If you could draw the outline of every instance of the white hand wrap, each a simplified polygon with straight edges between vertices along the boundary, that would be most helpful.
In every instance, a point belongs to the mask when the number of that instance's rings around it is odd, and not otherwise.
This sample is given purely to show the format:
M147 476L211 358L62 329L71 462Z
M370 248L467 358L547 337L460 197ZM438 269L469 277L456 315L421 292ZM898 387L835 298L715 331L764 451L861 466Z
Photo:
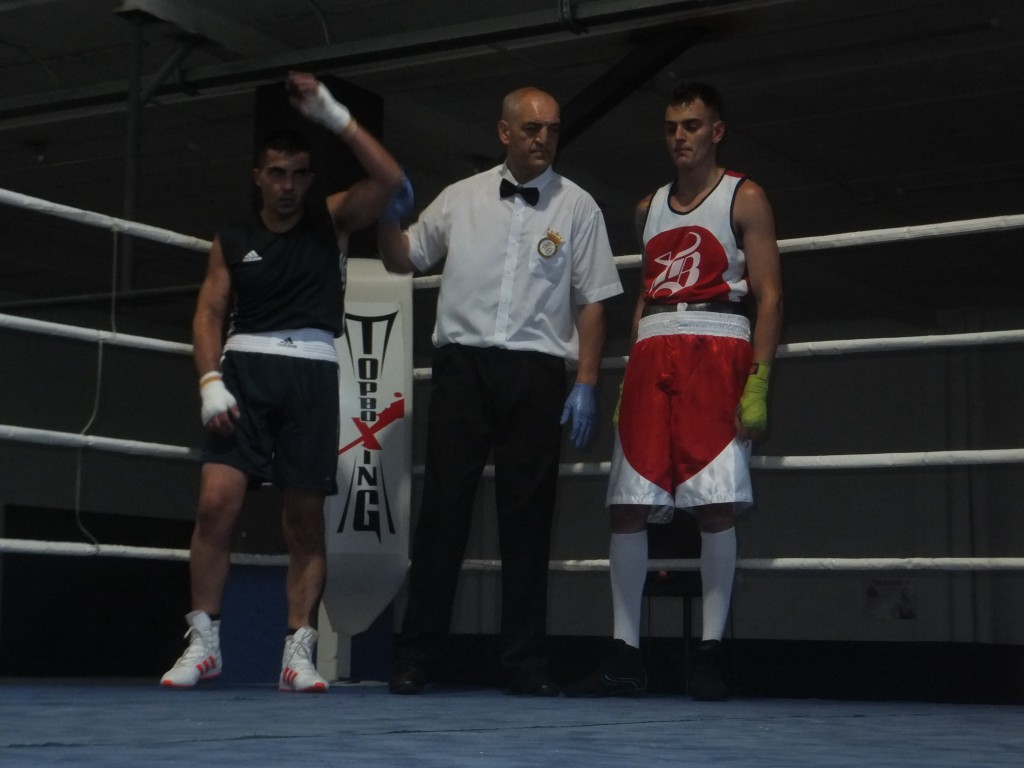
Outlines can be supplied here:
M200 377L200 394L202 402L201 414L202 424L206 424L213 418L219 414L228 412L237 405L236 399L227 389L223 383L219 372L212 371Z
M312 94L307 94L299 101L298 109L307 119L319 123L335 133L344 134L354 127L354 122L348 109L334 99L330 92L323 84L319 83L316 92Z

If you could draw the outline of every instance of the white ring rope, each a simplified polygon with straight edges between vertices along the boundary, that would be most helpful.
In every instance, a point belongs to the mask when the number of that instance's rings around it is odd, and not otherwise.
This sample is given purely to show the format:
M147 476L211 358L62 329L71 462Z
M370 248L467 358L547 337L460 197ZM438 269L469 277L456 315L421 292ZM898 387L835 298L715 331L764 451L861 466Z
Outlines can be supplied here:
M0 189L0 203L77 222L83 224L116 232L120 232L169 245L175 245L189 250L208 251L212 244L208 241L152 226L55 203L42 199L6 190Z
M799 456L752 456L751 468L769 470L877 468L916 467L938 467L1024 463L1024 449L985 449L895 453ZM6 425L0 425L0 440L52 446L83 448L141 456L198 461L201 453L193 448L155 443ZM607 475L610 469L610 461L589 463L581 462L560 464L560 475L578 477ZM423 474L423 464L412 467L413 474ZM490 477L494 475L493 465L484 469L484 476Z
M813 250L916 240L1015 229L1024 227L1024 214L1019 214L901 227L877 229L823 236L816 236L783 240L779 242L780 252L784 253Z
M793 456L751 456L751 468L767 470L878 468L919 467L938 467L1024 463L1024 448L1008 449L955 450L864 454ZM610 472L611 461L566 463L560 465L560 475L577 477L606 475ZM424 465L415 465L412 470L416 474L423 474ZM483 475L489 477L494 475L493 466L487 466Z
M800 456L751 456L751 468L771 470L865 468L928 467L940 467L972 465L1008 464L1024 462L1024 449L989 449L985 450L958 450L842 455Z
M1016 463L1024 461L1024 449L1008 449L821 456L752 457L752 468L764 469L878 468ZM736 567L749 570L829 570L833 571L904 570L974 571L979 570L1024 570L1024 558L917 558L794 558L740 559ZM782 253L921 239L1018 228L1024 227L1023 214L778 241ZM1024 342L1024 330L910 337L822 341L779 345L778 357L792 357ZM209 241L0 189L0 203L192 250L208 251ZM200 452L190 448L5 425L0 425L0 440L93 449L164 458L197 460ZM191 355L192 345L91 329L0 314L0 328L38 333L99 343ZM64 554L188 561L188 550L65 542L49 542L0 538L0 553ZM551 561L550 569L561 571L607 571L608 559ZM610 462L562 464L561 474L579 476L608 474ZM246 555L234 553L231 562L285 566L289 559L284 555ZM690 570L699 568L699 560L650 560L649 570ZM500 560L465 560L463 567L472 570L499 570ZM415 288L432 288L440 284L440 274L415 278ZM618 268L639 266L639 254L614 257ZM627 357L611 357L602 362L605 368L624 368ZM415 380L430 379L430 369L414 369Z
M908 337L872 338L862 339L804 342L779 345L778 357L799 357L870 352L884 352L931 348L941 348L1010 343L1019 343L1024 341L1024 329L1003 331L979 332Z
M780 344L777 351L777 358L848 354L870 352L886 352L924 349L949 348L1024 342L1024 329L1015 330L920 336L815 341ZM625 369L629 356L604 357L601 366L602 370ZM413 377L418 380L427 380L431 378L431 368L416 368Z
M854 354L862 352L897 352L909 349L943 349L949 347L967 347L997 344L1018 344L1024 341L1024 330L1014 331L982 331L964 334L937 334L930 336L896 336L874 339L837 339L829 341L802 341L779 345L775 357L810 357L822 354ZM602 372L625 368L630 355L604 357L600 364ZM422 381L430 378L430 368L418 368L413 371L414 379Z
M814 250L831 249L864 245L896 242L1015 229L1024 227L1024 214L1020 214L940 223L862 231L820 236L787 239L778 241L780 253L787 253ZM615 257L616 264L621 268L640 266L641 260L639 253Z
M783 253L905 241L1013 229L1024 227L1024 214L956 221L780 240L779 249ZM207 251L212 244L208 241L152 226L51 202L46 200L6 190L0 189L0 203L41 213L49 214L83 224L133 235L165 244L177 245L190 250ZM639 254L616 257L616 264L621 267L637 266L640 262ZM427 288L440 284L440 275L417 278L420 287Z
M822 558L740 558L737 562L737 569L756 571L830 571L837 572L882 571L989 571L1024 570L1024 558L1000 557ZM0 538L0 553L111 557L188 562L189 550L131 546ZM564 572L607 572L608 559L550 561L549 570ZM700 561L696 559L650 559L648 565L648 571L699 570ZM233 553L230 562L241 564L287 566L289 556ZM465 559L462 569L476 571L499 571L502 561L491 559Z
M170 459L187 459L197 461L201 453L196 449L178 446L115 438L5 425L0 425L0 440L64 447L85 448L108 452L124 453L130 455L156 457Z
M1024 558L1010 557L919 557L897 558L805 558L741 558L737 560L737 569L764 571L901 571L991 571L1024 570ZM549 561L549 567L551 571L572 572L600 572L608 570L609 563L607 559ZM648 571L698 570L701 562L697 559L649 559ZM463 564L464 570L483 571L499 571L502 561L490 559L466 559Z
M922 336L820 341L783 344L778 347L777 357L806 357L810 356L960 347L1024 342L1024 330L1001 331ZM189 344L49 322L0 313L0 328L93 342L102 342L109 345L191 355L194 348ZM628 356L605 357L602 369L623 369L628 361ZM414 380L430 380L431 368L414 368Z
M789 239L777 241L781 253L840 248L862 245L887 243L1020 228L1024 227L1024 214L893 228ZM629 254L615 257L614 261L619 268L630 268L640 266L641 254ZM417 288L432 288L440 285L441 278L439 274L416 278L413 285Z
M0 313L0 328L41 334L84 341L101 342L109 345L192 355L193 347L189 344L162 340L126 334L86 328L26 318Z
M61 542L24 539L12 539L0 538L0 553L60 555L71 556L94 556L187 562L190 558L189 550L120 545L101 544L97 545L77 542ZM231 553L231 563L258 565L288 565L288 555L267 555Z

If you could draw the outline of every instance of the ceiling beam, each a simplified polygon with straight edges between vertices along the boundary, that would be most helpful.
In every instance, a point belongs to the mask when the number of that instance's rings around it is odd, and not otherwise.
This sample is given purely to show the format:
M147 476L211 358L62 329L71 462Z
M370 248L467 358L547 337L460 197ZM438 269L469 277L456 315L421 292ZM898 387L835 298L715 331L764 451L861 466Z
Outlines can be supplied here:
M585 88L562 105L563 123L559 144L563 148L601 117L690 48L710 33L706 27L690 27L662 29L634 40L634 46L630 52Z
M142 14L171 24L190 35L197 35L230 51L249 58L285 53L292 49L278 40L237 21L209 10L190 0L126 0L116 12L121 15Z
M183 89L192 97L201 92L244 88L278 79L286 70L299 67L313 71L330 71L343 76L346 69L372 64L379 69L396 69L406 65L409 59L437 54L448 60L457 51L469 51L482 45L511 44L527 47L576 38L576 33L567 30L554 2L550 10L507 14L483 20L364 39L216 65L199 67L185 72L180 87L166 85L157 90L157 95L184 98ZM635 30L719 14L788 3L798 0L581 0L575 4L575 23L583 26L589 35ZM124 109L128 83L119 81L0 101L0 129Z
M0 4L0 13L7 13L23 9L24 8L37 7L61 1L59 0L9 0Z

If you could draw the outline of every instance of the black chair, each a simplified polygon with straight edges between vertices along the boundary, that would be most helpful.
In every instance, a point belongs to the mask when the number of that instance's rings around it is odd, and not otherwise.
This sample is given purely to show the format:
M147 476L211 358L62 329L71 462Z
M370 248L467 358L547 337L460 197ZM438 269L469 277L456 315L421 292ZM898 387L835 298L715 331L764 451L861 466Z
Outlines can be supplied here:
M695 598L700 599L702 594L701 576L699 570L662 570L648 572L643 592L647 603L648 637L650 633L651 601L658 597L683 597L683 633L682 686L686 687L691 667L693 632L693 603ZM665 524L649 524L647 530L649 559L699 559L701 550L700 533L695 520L691 515L677 511L672 521Z
M692 668L693 646L693 624L694 598L698 600L698 608L702 594L702 584L699 570L663 570L648 572L643 593L647 602L648 638L650 634L651 600L657 597L683 597L683 657L681 663L682 681L680 687L688 693L689 678ZM701 538L699 529L692 515L677 510L672 521L666 524L651 524L647 526L649 559L699 559L701 551ZM735 642L727 642L726 646L731 668L730 680L732 689L737 690L737 671ZM733 611L729 612L727 631L730 638L734 638Z

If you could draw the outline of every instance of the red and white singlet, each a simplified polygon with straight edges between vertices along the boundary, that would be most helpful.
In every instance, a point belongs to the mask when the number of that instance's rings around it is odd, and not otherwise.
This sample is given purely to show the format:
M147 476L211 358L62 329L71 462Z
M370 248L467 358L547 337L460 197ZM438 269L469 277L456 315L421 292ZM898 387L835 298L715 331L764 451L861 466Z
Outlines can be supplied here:
M646 302L655 304L715 301L739 301L748 294L745 257L737 242L732 224L732 209L736 191L747 177L727 170L717 185L697 207L687 213L679 213L669 207L669 197L673 185L667 185L657 190L651 201L643 234L644 246L643 275Z
M721 503L749 506L753 500L749 471L749 443L736 439L734 414L747 377L752 356L749 320L743 315L690 310L654 314L641 318L639 336L631 351L625 376L606 504L651 506L651 522L670 520L674 510ZM736 190L746 177L727 171L712 192L693 210L683 215L669 208L670 185L660 188L652 198L644 233L643 273L645 300L651 304L683 304L740 301L749 291L744 254L737 242L732 224L732 208Z

